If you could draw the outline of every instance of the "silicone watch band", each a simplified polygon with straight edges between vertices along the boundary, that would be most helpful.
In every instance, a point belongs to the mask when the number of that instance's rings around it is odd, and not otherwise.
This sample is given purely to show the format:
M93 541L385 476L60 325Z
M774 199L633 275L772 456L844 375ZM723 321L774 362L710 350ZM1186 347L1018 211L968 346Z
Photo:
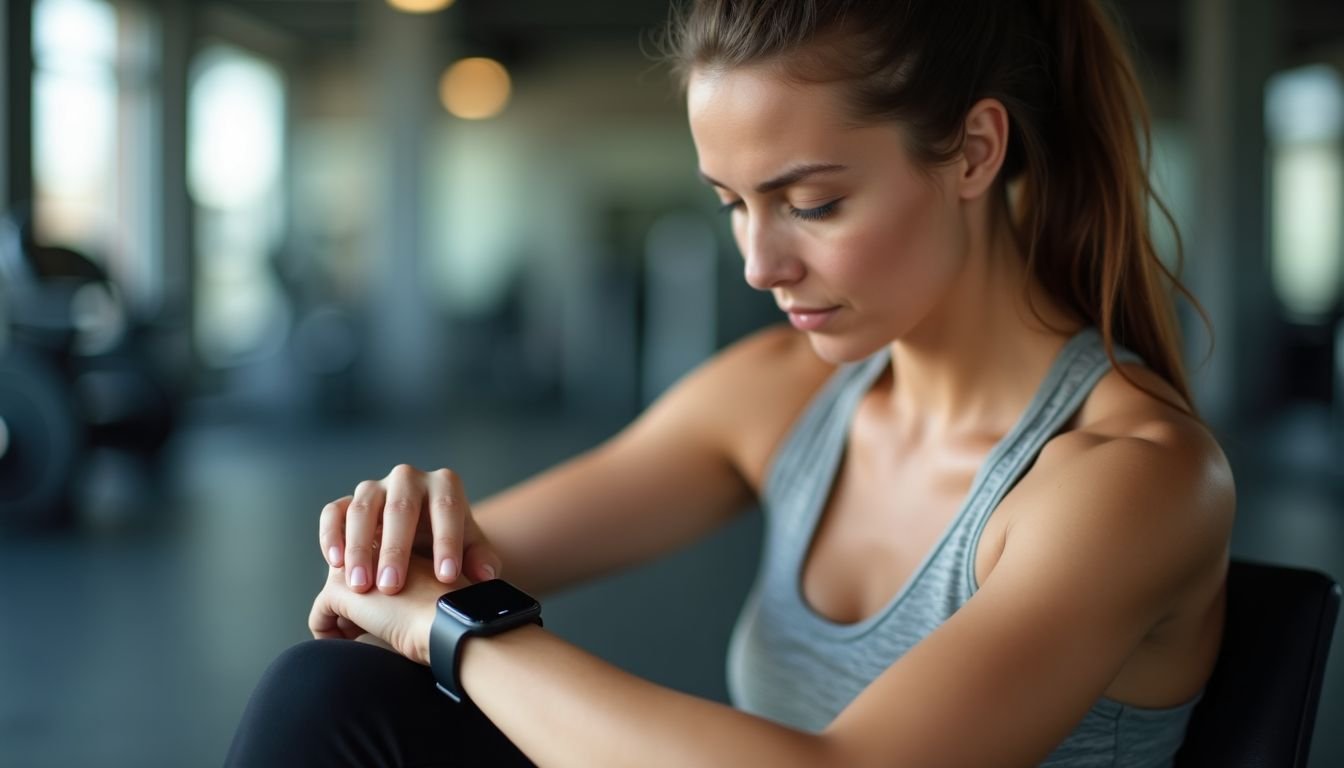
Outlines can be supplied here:
M460 703L469 699L461 688L458 676L460 653L464 640L469 637L485 637L495 635L528 624L544 625L539 613L528 613L480 625L469 625L453 615L436 602L436 615L432 626L430 640L430 664L437 688L454 701Z

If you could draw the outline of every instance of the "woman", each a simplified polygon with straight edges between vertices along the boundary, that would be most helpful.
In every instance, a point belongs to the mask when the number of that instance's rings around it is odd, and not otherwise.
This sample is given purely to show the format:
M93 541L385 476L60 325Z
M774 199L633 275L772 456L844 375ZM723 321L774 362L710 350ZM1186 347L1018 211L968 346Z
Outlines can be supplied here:
M231 753L234 764L360 763L585 765L1163 766L1170 763L1217 655L1234 493L1226 458L1193 411L1178 353L1168 279L1146 231L1149 190L1139 141L1147 117L1123 45L1095 0L970 1L698 0L673 27L673 56L682 75L701 174L725 205L751 286L772 293L794 328L771 329L736 344L694 372L610 442L487 502L472 506L452 472L399 468L323 509L319 540L332 569L309 620L315 638L351 638L368 632L407 658L359 643L315 641L291 650L272 667L252 701ZM762 569L729 651L734 709L661 688L609 666L534 625L463 642L457 680L479 711L438 694L425 667L439 593L499 574L539 594L649 559L701 536L756 500L768 519Z

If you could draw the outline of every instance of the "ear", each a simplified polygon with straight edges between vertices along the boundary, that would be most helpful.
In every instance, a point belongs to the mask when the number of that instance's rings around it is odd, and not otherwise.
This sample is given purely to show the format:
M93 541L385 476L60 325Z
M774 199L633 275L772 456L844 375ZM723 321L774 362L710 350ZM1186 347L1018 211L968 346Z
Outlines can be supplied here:
M1008 145L1010 125L1008 113L1003 104L996 99L982 99L973 105L967 114L958 186L959 195L966 200L980 197L992 188L1004 161Z

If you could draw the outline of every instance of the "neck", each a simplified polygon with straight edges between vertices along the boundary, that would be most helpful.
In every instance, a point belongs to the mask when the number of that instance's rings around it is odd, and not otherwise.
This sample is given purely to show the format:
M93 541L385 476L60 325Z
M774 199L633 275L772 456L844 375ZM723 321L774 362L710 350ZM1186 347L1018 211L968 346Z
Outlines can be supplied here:
M1015 241L1005 226L982 228L982 236L970 239L966 264L942 302L915 329L892 343L891 413L903 424L927 436L953 437L959 435L1006 434L1029 403L1062 346L1083 324L1058 305L1029 274ZM1031 307L1047 322L1037 319Z

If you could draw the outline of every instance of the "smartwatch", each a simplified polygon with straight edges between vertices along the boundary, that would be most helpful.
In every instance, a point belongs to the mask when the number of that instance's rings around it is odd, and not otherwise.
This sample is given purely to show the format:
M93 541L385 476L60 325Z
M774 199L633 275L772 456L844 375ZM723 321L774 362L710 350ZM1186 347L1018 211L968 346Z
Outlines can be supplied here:
M458 703L467 699L458 679L458 669L462 645L467 638L475 636L491 636L528 624L542 625L541 606L535 598L501 579L491 579L443 594L437 601L435 618L432 625L429 645L431 667L438 689Z

